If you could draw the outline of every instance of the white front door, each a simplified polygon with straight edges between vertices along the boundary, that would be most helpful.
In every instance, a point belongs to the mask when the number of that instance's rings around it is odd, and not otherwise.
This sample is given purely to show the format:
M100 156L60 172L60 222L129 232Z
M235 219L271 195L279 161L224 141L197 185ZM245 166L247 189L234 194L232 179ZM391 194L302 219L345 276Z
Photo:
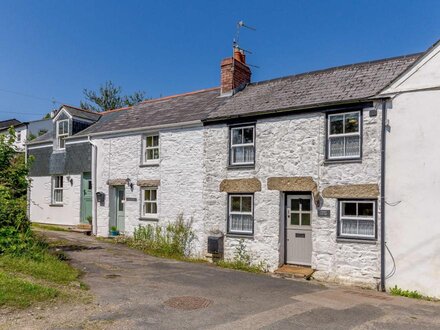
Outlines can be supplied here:
M311 265L312 249L311 224L312 218L312 211L311 213L312 206L311 195L287 195L286 221L286 263L290 264L307 265Z

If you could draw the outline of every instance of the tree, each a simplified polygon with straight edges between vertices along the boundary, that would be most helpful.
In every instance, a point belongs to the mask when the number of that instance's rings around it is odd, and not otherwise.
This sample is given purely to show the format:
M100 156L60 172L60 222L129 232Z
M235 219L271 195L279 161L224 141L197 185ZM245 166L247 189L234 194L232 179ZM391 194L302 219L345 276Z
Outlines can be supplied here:
M134 105L144 100L144 92L140 91L136 91L131 95L121 95L122 89L120 86L115 86L112 81L107 81L102 85L100 86L98 92L92 90L84 89L83 93L86 99L85 101L81 101L80 105L82 109L90 110L97 112L101 112L122 107Z

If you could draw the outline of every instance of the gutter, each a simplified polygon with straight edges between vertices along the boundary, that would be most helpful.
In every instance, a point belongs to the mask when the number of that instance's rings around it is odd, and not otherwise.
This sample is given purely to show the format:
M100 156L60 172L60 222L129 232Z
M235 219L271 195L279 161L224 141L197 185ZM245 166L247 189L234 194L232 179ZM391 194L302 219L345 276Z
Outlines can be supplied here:
M97 179L96 181L97 173L97 145L92 141L90 135L88 138L88 142L91 144L92 148L92 158L91 163L92 171L92 215L93 213L92 220L92 231L93 235L97 236L97 211L96 190L96 185Z
M382 292L386 292L385 278L386 280L385 273L385 206L385 181L386 141L387 117L386 101L384 98L382 101L382 122L381 145L381 195L380 199L381 207L381 216L380 235L381 237L380 241L381 261L380 284L380 289Z

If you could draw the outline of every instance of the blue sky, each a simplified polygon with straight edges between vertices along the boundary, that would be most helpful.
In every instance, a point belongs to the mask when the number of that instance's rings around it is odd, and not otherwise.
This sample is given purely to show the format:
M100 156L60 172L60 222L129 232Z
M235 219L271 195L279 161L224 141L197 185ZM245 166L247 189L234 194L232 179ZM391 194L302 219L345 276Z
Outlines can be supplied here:
M23 121L38 119L53 108L52 99L79 106L83 88L95 89L106 80L112 80L127 93L142 89L149 98L219 86L219 64L221 59L230 55L237 21L241 20L257 28L256 32L241 30L240 45L254 53L248 57L248 62L260 67L253 69L253 82L322 68L424 51L440 38L440 1L413 1L409 0L391 1L305 1L163 1L93 1L41 0L37 1L1 0L0 5L0 120L14 117Z

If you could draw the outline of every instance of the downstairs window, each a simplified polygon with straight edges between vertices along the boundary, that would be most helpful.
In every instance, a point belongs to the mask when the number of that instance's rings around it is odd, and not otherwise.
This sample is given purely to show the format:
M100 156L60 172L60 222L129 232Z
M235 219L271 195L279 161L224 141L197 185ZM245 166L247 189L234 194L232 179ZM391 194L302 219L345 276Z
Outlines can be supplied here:
M372 239L376 239L376 202L366 200L348 201L344 200L339 202L339 237L344 238L351 238Z

